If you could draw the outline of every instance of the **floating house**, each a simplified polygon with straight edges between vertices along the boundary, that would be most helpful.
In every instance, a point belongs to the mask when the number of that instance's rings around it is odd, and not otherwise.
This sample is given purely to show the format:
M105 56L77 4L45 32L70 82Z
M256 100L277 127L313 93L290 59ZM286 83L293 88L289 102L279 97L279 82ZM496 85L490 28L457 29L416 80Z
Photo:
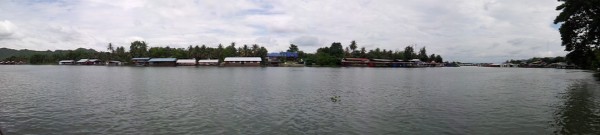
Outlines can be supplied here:
M152 58L132 58L132 62L137 66L148 66L149 64L149 62L148 61Z
M202 60L198 60L198 65L201 66L218 66L219 62L219 60L217 59L206 59Z
M103 64L101 60L95 59L81 59L75 63L78 63L76 64L83 65L101 65Z
M298 53L296 52L281 52L277 53L271 53L267 54L267 61L269 65L274 66L279 66L281 62L297 62L298 60Z
M351 67L365 67L369 66L370 60L366 58L343 58L341 62L342 66Z
M260 66L262 59L259 57L226 57L224 60L223 66Z
M151 66L174 66L178 65L176 63L177 59L175 58L153 58L148 61L150 67Z
M122 62L118 61L108 61L107 64L109 66L121 66L124 64Z
M178 59L176 62L177 66L195 66L197 61L195 60L197 59Z
M75 63L75 61L73 60L62 60L57 63L60 65L74 65Z

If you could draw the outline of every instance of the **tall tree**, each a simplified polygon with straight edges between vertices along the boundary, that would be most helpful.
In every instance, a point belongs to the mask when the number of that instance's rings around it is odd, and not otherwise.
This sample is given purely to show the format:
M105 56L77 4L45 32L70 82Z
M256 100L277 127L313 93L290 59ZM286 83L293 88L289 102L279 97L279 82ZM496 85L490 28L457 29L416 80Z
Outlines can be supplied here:
M338 42L334 42L329 48L329 54L333 56L338 58L342 58L344 54L344 50L342 44Z
M107 49L109 52L114 53L114 49L112 43L109 43Z
M145 42L146 41L135 41L131 43L130 48L130 53L132 56L133 57L146 57L148 56L148 52L147 45Z
M286 51L289 52L298 52L299 50L298 46L293 44L290 44L290 46L288 50Z
M418 58L422 61L429 61L429 60L428 56L426 52L426 48L424 47L422 48L421 48L417 56L418 56Z
M349 46L352 52L353 52L357 49L357 45L355 41L354 40L350 42L352 43L349 45Z
M591 68L598 67L598 60L600 53L600 30L600 0L558 0L561 4L555 9L562 11L554 20L554 24L561 24L559 31L561 35L562 42L562 46L565 46L565 51L568 51L567 59L579 66L583 68Z
M360 57L365 58L366 56L366 54L367 52L365 47L361 47L360 53Z
M411 46L407 46L406 48L405 46L404 55L404 60L407 61L413 59L414 59L414 48Z
M435 58L435 62L439 63L443 62L443 58L439 55L438 54Z

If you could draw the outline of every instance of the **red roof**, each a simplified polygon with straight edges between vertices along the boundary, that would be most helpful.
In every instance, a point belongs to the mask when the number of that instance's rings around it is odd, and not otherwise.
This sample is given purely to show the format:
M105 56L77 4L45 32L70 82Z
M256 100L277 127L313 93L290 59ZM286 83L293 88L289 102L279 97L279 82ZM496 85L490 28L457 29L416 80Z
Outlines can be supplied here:
M349 61L369 61L369 59L365 58L344 58L344 60Z

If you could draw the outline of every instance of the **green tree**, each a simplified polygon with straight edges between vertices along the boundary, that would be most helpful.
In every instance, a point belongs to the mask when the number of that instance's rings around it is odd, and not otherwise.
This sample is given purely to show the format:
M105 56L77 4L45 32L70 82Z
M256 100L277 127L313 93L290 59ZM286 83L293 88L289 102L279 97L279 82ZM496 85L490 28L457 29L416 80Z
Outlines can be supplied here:
M146 57L148 56L148 52L147 45L145 41L135 41L131 43L130 48L130 53L132 56L133 57Z
M357 45L355 41L354 40L350 42L352 43L349 45L349 46L352 52L353 52L357 49Z
M426 52L426 48L424 47L422 48L421 48L418 55L417 55L420 60L423 61L429 61L429 59Z
M344 55L344 50L342 44L338 42L334 42L329 48L329 54L333 56L338 58L342 58Z
M298 52L299 50L298 46L293 44L290 44L290 46L288 50L286 51L289 52Z
M440 63L444 62L443 61L443 58L439 55L438 54L435 58L435 62Z
M406 48L405 46L404 53L404 60L406 61L414 59L414 50L412 46L407 46Z
M109 43L107 49L109 52L114 53L114 49L112 43Z
M559 33L560 31L562 42L562 46L565 46L565 51L568 51L567 59L577 65L583 68L593 68L598 67L598 52L600 48L600 5L600 0L558 0L561 4L555 9L562 11L554 20L554 24L560 24Z

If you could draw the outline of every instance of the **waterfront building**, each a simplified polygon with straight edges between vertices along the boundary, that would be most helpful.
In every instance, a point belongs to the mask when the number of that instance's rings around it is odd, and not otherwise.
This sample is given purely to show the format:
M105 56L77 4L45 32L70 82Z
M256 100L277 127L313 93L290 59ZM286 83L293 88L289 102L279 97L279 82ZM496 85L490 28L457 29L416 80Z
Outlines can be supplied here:
M353 67L367 67L369 64L370 60L366 58L343 58L341 61L342 66Z
M102 65L102 61L98 59L81 59L75 63L78 63L76 64L83 65Z
M267 61L270 66L278 66L283 62L292 62L297 63L298 59L298 53L296 52L281 52L277 53L271 53L267 54Z
M260 66L262 59L259 57L226 57L224 60L223 66Z
M178 59L176 62L178 67L179 66L195 66L196 64L196 60L195 58L193 59Z
M149 64L149 62L148 61L152 58L132 58L132 62L137 66L148 66Z
M153 58L149 60L148 59L149 66L176 66L176 63L177 59L175 58Z
M109 66L121 66L124 64L122 62L118 61L108 61L107 64Z
M198 65L201 66L218 66L219 60L217 59L205 59L203 60L198 60Z
M73 60L62 60L57 63L60 65L74 65L75 63L75 61Z

